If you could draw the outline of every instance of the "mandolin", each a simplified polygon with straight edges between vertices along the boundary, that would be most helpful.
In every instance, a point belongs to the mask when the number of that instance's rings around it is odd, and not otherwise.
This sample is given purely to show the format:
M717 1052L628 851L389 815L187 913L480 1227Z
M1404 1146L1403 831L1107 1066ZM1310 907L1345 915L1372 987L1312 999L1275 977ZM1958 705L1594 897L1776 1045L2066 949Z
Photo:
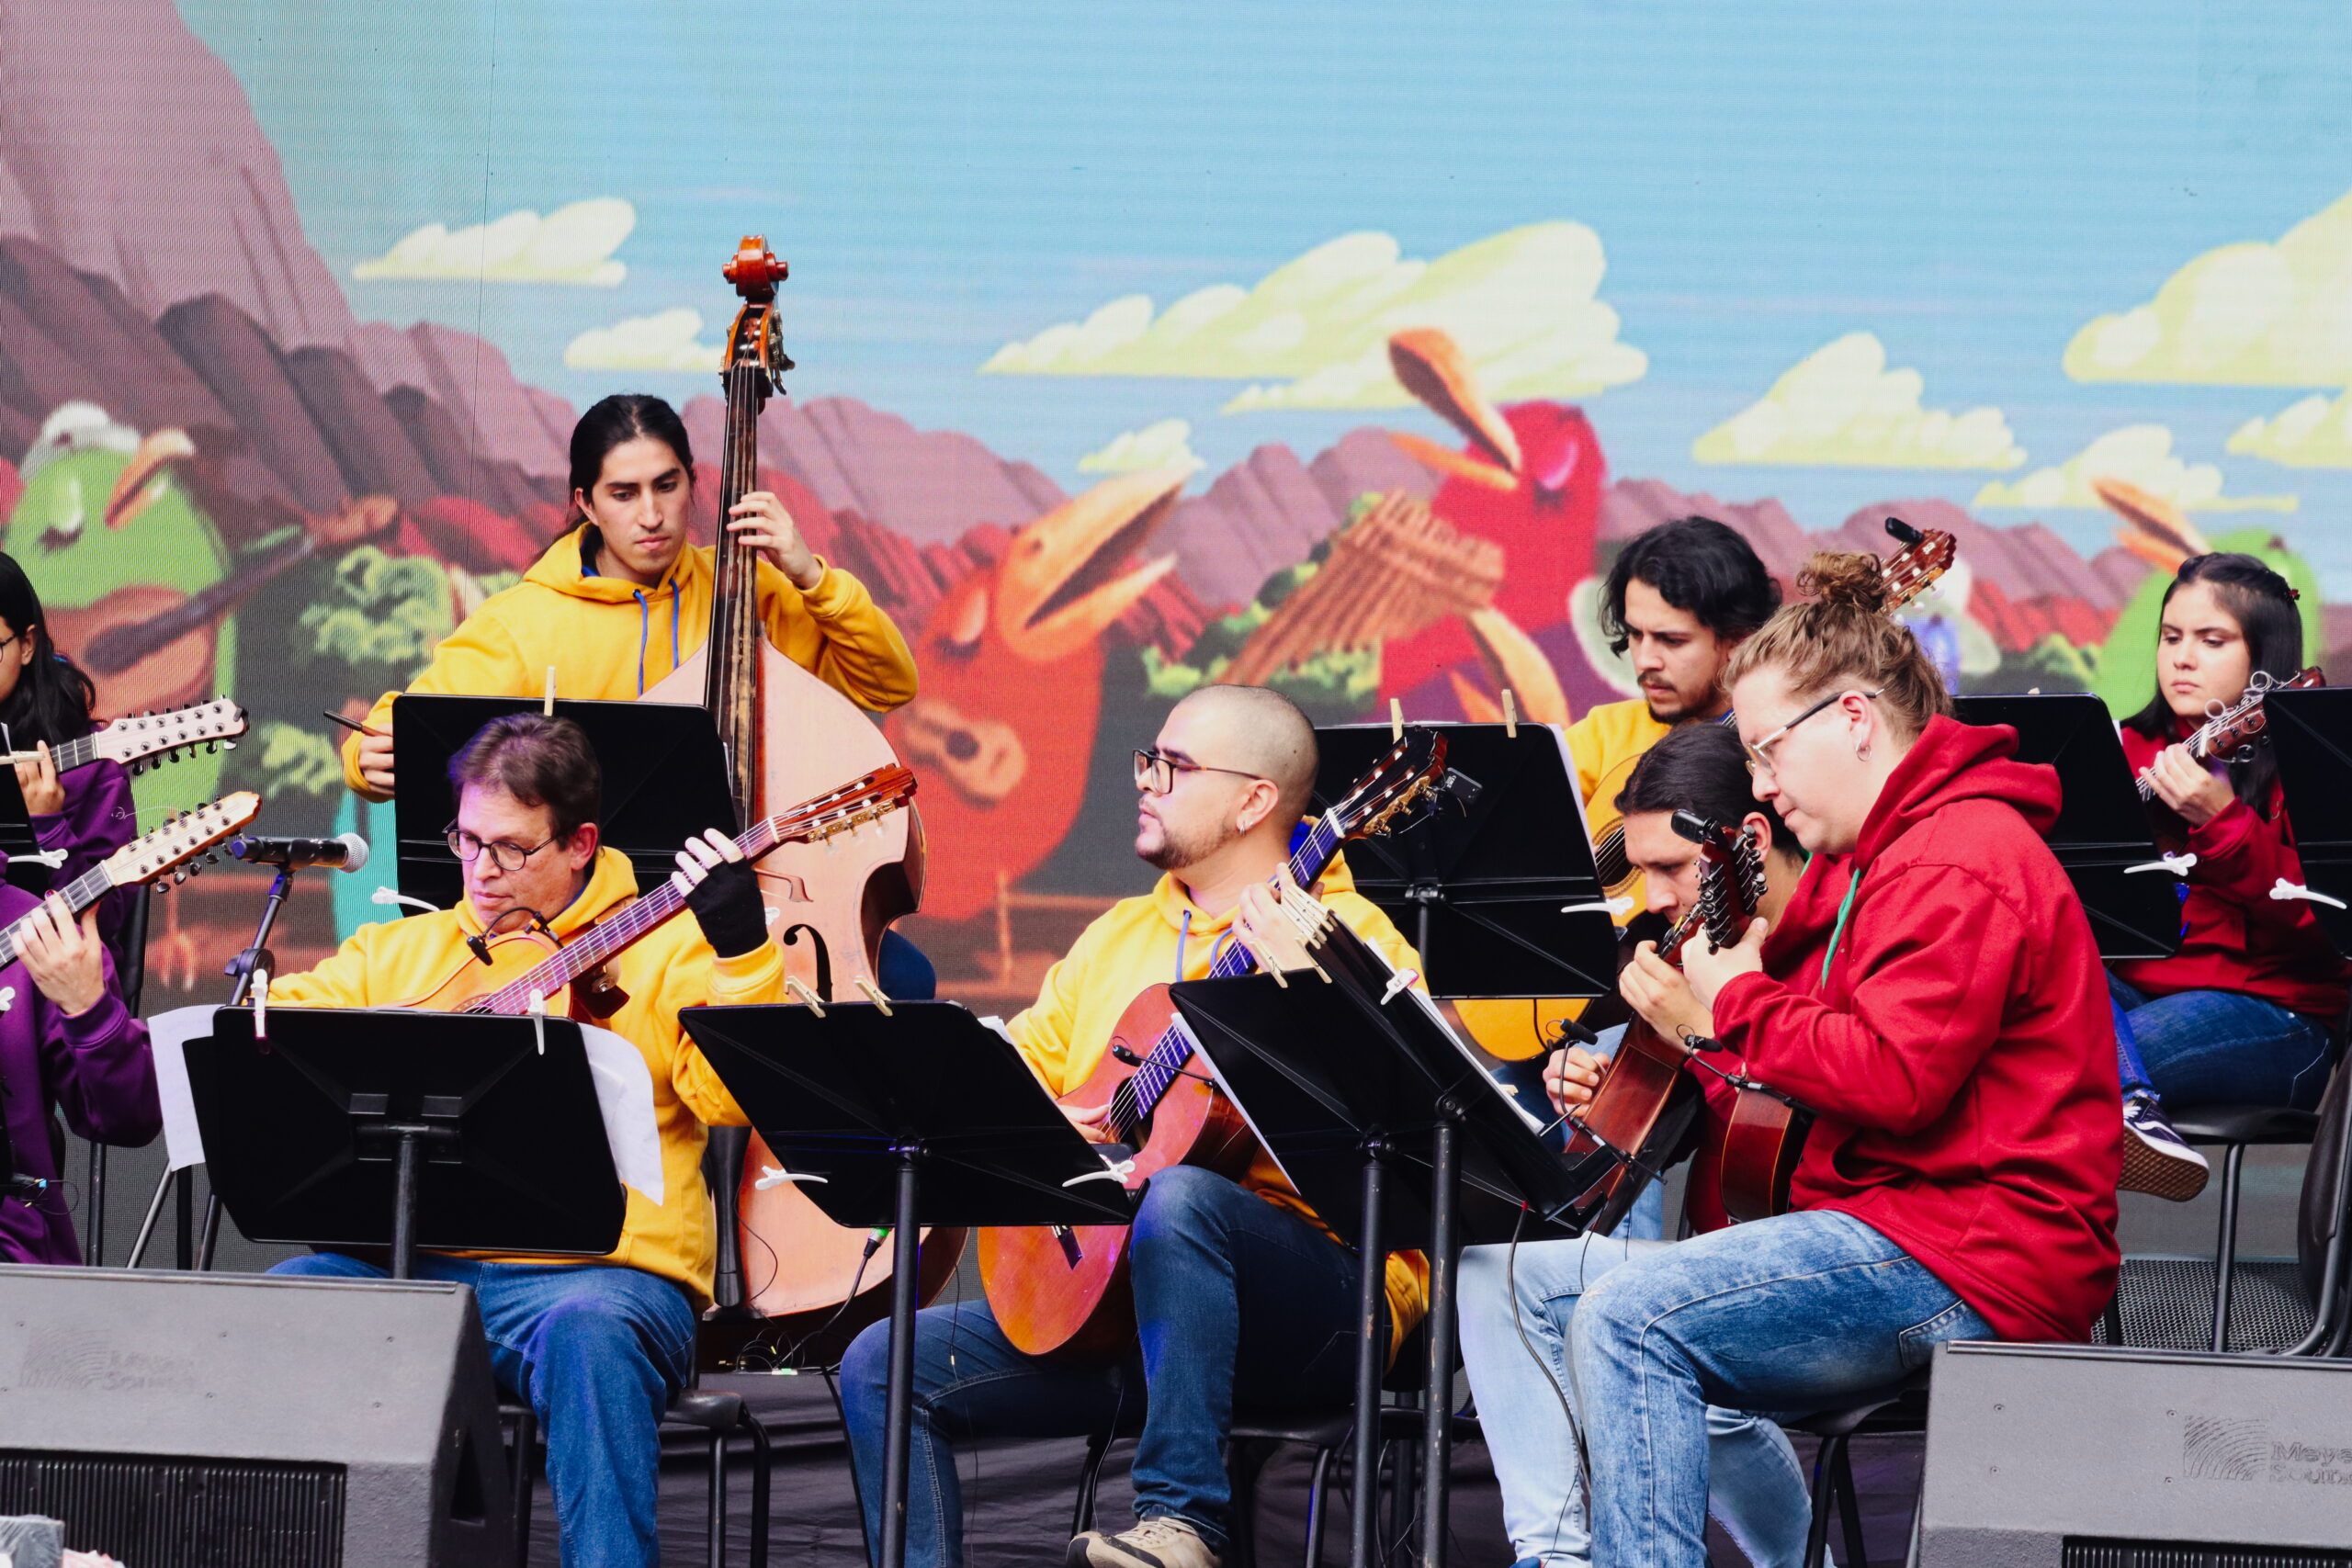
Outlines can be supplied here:
M240 791L173 817L158 828L130 841L86 872L51 892L77 914L96 903L110 889L160 882L167 874L175 884L184 882L201 868L191 862L254 821L260 810L263 799L252 791ZM0 965L14 962L17 955L15 925L0 932Z
M1668 1042L1636 1013L1590 1101L1566 1119L1575 1130L1565 1156L1604 1173L1576 1201L1578 1210L1589 1213L1587 1229L1610 1233L1652 1179L1686 1151L1698 1125L1701 1097L1697 1083L1682 1070L1689 1052L1678 1042ZM1762 847L1750 830L1713 821L1686 809L1673 814L1675 830L1700 846L1698 900L1657 945L1659 956L1678 965L1683 947L1702 930L1716 947L1735 945L1745 932L1765 891Z
M231 743L248 729L247 713L232 700L222 698L193 706L123 717L83 736L50 747L53 764L60 775L104 760L115 761L137 774L151 758L174 759L199 745ZM0 754L0 761L11 763L36 761L38 751L17 750Z
M1197 1165L1238 1179L1251 1165L1258 1146L1231 1102L1205 1077L1185 1070L1193 1052L1189 1038L1173 1021L1176 1010L1165 984L1149 987L1127 1005L1093 1074L1060 1100L1066 1106L1106 1105L1114 1143L1105 1152L1123 1162L1122 1179L1131 1190L1140 1189L1153 1173L1177 1165ZM1136 1330L1127 1271L1128 1230L1125 1226L984 1227L978 1244L982 1282L997 1322L1012 1345L1034 1356L1061 1349L1109 1352L1132 1340ZM1289 874L1304 889L1320 877L1345 841L1385 834L1430 794L1444 773L1445 739L1434 731L1408 728L1389 752L1311 828L1289 858ZM1235 941L1219 953L1209 977L1246 976L1255 964L1243 944Z
M644 694L644 700L703 705L713 714L726 753L739 822L751 822L780 803L814 797L844 777L898 767L899 760L871 715L772 645L760 606L760 553L726 526L731 511L758 483L758 419L792 362L782 347L776 295L789 270L759 236L745 236L721 270L740 299L719 375L727 396L708 645ZM792 975L822 1000L856 994L875 982L878 944L889 923L917 908L922 881L922 835L911 806L883 818L873 831L824 844L786 842L767 855L758 867L763 900ZM836 1226L790 1184L761 1188L758 1172L774 1158L757 1137L715 1129L717 1186L731 1188L740 1224L722 1224L716 1292L729 1309L745 1305L772 1318L829 1319L863 1272L862 1309L834 1325L852 1332L887 1303L888 1252L865 1266L866 1232ZM944 1245L925 1250L925 1271L953 1271L955 1250Z
M1957 536L1944 530L1919 530L1892 516L1885 519L1886 531L1904 547L1881 566L1886 595L1883 612L1893 616L1907 607L1948 571L1957 558ZM1599 879L1606 891L1619 893L1635 874L1626 856L1622 821L1610 824L1595 841L1594 852ZM1736 722L1736 714L1727 710L1717 722L1726 725Z
M2303 689L2325 685L2324 673L2315 665L2283 682L2260 670L2255 671L2244 693L2233 705L2211 704L2207 719L2183 741L2193 758L2243 761L2252 760L2253 747L2266 739L2267 719L2264 699L2273 691ZM2154 802L2154 788L2144 773L2136 780L2139 797L2144 802Z

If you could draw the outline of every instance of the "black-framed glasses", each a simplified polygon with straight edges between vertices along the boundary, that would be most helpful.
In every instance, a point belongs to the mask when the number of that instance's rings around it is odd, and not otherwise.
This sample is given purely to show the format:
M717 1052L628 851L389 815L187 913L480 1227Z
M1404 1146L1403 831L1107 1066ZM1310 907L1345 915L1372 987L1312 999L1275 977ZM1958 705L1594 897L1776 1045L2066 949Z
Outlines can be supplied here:
M487 849L498 869L511 873L521 870L531 855L555 842L558 836L552 834L538 844L526 847L506 840L483 840L469 831L460 829L454 821L445 829L445 837L451 853L461 862L471 863Z
M1865 698L1875 699L1882 695L1883 689L1869 690L1848 687L1833 691L1766 736L1752 743L1743 742L1751 770L1772 773L1773 766L1770 752L1781 739L1811 717L1836 704L1850 692L1857 692Z
M1264 776L1244 771L1209 766L1169 756L1150 749L1136 749L1134 752L1134 784L1139 791L1164 795L1171 791L1180 773L1202 772L1218 773L1256 780Z

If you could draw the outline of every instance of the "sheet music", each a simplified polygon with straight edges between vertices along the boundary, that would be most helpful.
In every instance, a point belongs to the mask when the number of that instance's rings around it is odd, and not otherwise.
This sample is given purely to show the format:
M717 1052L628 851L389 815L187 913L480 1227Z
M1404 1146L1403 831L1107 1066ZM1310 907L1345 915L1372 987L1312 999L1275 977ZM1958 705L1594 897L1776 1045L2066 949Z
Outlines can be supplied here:
M610 1030L582 1024L581 1032L616 1171L622 1182L659 1206L665 1201L665 1182L659 1128L654 1115L651 1074L639 1049ZM185 1044L189 1040L209 1035L217 1004L204 1004L174 1010L148 1020L170 1168L175 1170L204 1163L204 1153L185 1058Z

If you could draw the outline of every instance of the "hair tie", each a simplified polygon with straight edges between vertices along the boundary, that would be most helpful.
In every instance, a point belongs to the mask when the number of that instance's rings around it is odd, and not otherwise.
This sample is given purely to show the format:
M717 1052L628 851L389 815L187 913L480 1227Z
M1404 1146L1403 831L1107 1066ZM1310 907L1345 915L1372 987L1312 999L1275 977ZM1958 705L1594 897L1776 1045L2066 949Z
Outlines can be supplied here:
M2290 586L2287 590L2287 596L2292 601L2300 601L2300 591Z

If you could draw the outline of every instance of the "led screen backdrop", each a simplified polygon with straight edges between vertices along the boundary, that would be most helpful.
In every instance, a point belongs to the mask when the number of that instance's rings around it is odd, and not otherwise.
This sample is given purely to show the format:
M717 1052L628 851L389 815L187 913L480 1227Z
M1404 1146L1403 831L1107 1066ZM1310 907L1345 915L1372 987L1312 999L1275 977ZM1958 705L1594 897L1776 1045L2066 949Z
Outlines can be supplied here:
M235 784L264 789L274 830L383 829L341 794L325 718L402 681L466 611L521 572L560 528L573 414L610 390L650 390L681 404L707 459L717 447L715 356L731 299L717 268L747 231L789 259L785 341L802 367L763 425L763 464L821 551L863 577L919 646L923 692L887 728L923 780L933 882L917 930L956 994L1018 1000L1088 913L1138 885L1125 756L1184 691L1226 677L1272 681L1321 717L1490 716L1508 684L1522 714L1562 720L1630 689L1595 626L1595 579L1634 531L1698 510L1739 526L1784 578L1826 539L1883 548L1887 513L1959 535L1962 566L1915 617L1964 690L2095 689L2117 705L2143 697L2163 569L2202 542L2264 552L2301 585L2314 658L2351 643L2352 26L2335 4L1544 5L718 4L0 0L0 517L75 651L124 626L102 682L109 712L232 692L256 716L249 742L142 784L149 813ZM173 917L164 978L187 984L252 915L229 901ZM337 878L337 924L379 917L361 878ZM2107 503L2118 480L2176 525L2136 525ZM1054 537L1050 568L1008 554L1024 526Z

